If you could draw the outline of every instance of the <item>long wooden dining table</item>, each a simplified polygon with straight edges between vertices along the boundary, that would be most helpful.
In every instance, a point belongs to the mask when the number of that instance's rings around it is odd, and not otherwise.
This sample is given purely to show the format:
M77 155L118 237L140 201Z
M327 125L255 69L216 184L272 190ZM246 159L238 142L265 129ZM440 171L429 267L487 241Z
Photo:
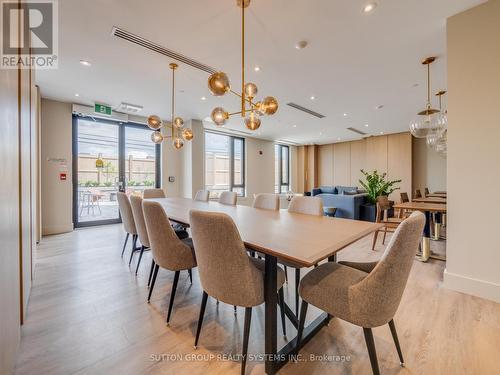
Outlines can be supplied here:
M272 211L243 206L233 206L223 205L216 202L202 202L184 198L161 198L148 200L160 202L170 220L190 226L189 214L191 210L196 210L225 213L233 219L247 248L265 254L264 294L265 298L265 370L267 374L275 374L283 365L289 361L296 346L296 337L278 351L277 344L277 260L292 262L299 267L311 267L324 260L335 261L337 252L381 228L382 224L345 219L290 213L286 210ZM305 345L331 318L324 312L305 328L301 345ZM297 329L298 319L287 305L286 315Z

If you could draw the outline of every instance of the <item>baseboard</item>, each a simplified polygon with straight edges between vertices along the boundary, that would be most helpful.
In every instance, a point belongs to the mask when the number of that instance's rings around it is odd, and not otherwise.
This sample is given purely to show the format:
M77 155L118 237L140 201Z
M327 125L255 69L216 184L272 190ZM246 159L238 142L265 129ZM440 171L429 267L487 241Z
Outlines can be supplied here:
M71 224L58 225L50 226L42 226L42 236L60 234L69 232L73 231L73 223L69 223Z
M465 276L451 273L445 268L443 286L446 288L483 298L491 300L496 302L500 302L500 284L494 283Z

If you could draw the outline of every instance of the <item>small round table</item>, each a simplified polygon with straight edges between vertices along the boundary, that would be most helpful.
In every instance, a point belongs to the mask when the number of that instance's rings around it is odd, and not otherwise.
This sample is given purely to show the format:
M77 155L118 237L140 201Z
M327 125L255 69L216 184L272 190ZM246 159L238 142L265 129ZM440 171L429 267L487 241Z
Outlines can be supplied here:
M324 212L325 216L332 217L334 217L336 213L337 208L335 207L324 207Z

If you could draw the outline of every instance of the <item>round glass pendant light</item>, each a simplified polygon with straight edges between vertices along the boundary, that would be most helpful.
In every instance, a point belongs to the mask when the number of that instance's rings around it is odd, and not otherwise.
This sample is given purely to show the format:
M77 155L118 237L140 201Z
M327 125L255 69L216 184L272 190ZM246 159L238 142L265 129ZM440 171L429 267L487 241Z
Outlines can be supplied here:
M258 90L257 86L253 83L246 83L244 88L246 96L251 100L257 95L258 91Z
M194 137L193 132L190 128L185 128L182 133L182 137L187 141L191 141L193 138Z
M177 149L181 149L184 145L184 140L181 138L174 138L173 142L173 146Z
M209 89L214 96L223 96L226 92L230 90L230 85L228 76L223 72L216 72L209 77L208 84Z
M160 144L163 140L163 136L160 131L154 131L151 135L151 140L156 144Z
M245 120L245 124L248 129L253 131L258 129L260 127L261 123L261 121L258 114L254 111L252 111L247 117Z
M184 120L180 117L176 117L173 122L173 125L176 127L174 128L181 129L184 125Z
M161 128L162 124L162 121L159 116L156 115L152 115L148 117L147 124L149 128L153 130L157 130Z
M214 123L218 126L223 126L228 118L229 117L227 112L221 107L217 107L212 111L211 116L212 119Z
M276 113L279 107L278 102L274 97L268 96L262 101L262 108L263 112L267 115L272 115Z

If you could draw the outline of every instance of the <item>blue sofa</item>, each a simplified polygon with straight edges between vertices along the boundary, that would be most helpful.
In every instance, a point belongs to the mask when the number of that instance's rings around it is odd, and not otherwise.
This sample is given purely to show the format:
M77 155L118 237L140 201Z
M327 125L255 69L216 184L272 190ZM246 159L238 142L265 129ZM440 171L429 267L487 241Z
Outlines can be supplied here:
M325 207L336 207L337 209L335 216L341 218L360 220L360 207L367 202L367 194L359 191L356 187L336 186L325 187L314 188L312 191L312 196L320 197L323 201Z

